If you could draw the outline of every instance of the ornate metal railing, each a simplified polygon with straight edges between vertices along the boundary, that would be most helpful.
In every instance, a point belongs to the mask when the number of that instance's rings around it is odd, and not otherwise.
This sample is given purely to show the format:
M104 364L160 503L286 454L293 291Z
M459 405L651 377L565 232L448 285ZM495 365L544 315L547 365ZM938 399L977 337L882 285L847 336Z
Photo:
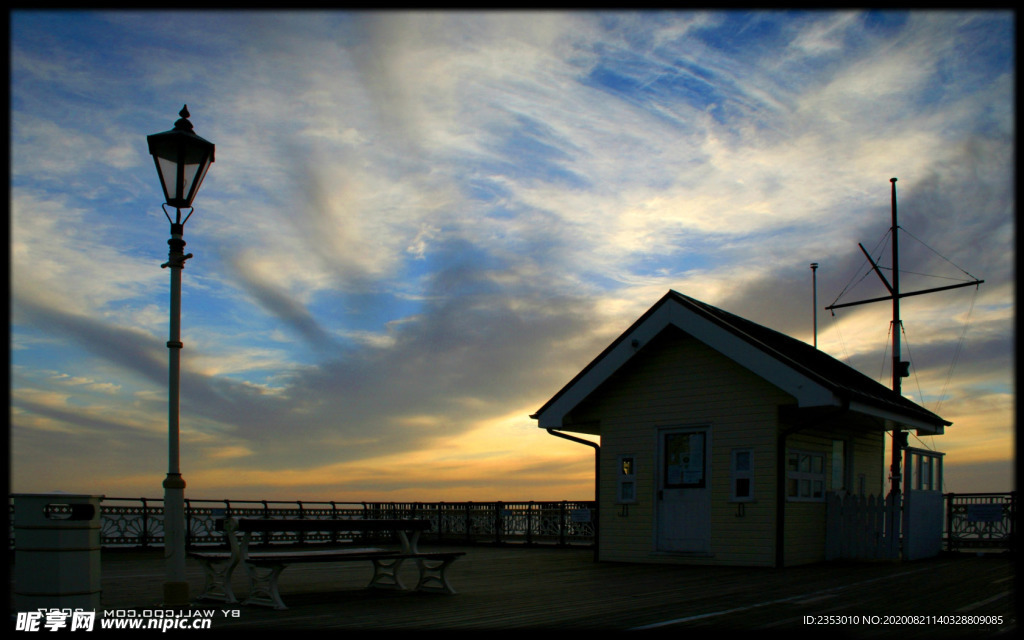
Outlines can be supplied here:
M445 542L483 544L593 545L596 536L595 503L591 501L532 502L386 503L364 502L201 500L186 499L186 544L190 547L224 544L222 536L215 531L215 519L225 517L358 519L395 518L414 518L431 520L431 530L421 535L421 542ZM104 547L155 547L164 545L163 500L140 498L103 498L101 505L101 542ZM337 532L308 532L303 534L286 533L274 534L262 540L268 543L338 542ZM16 519L16 504L10 504L11 523L10 548L14 548L13 525Z
M432 530L421 537L423 541L482 544L593 545L597 531L594 501L526 502L473 502L399 503L311 501L186 500L187 543L190 547L223 544L221 537L214 529L216 519L227 516L286 518L422 518L432 521ZM946 494L945 540L948 551L979 549L1013 549L1015 544L1016 492L994 493ZM104 498L101 507L101 540L104 547L157 547L163 544L163 500L140 498ZM309 532L300 536L282 533L266 540L272 543L335 541L337 534ZM15 503L10 504L9 548L14 549Z
M950 551L969 549L1013 549L1015 544L1016 491L1007 493L984 493L946 494L946 548Z

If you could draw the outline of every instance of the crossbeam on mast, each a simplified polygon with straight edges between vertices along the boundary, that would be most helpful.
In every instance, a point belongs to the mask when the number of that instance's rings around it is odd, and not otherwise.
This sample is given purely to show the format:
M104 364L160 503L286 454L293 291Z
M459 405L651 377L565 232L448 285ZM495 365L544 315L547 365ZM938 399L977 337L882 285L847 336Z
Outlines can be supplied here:
M976 281L967 282L912 292L900 293L897 297L902 298L969 286L976 286L986 282L983 280L974 280ZM893 299L892 295L875 298L854 302L839 304L835 304L825 307L825 310L831 310L858 305L882 301L888 301Z
M888 281L875 261L861 243L858 245L869 261L873 269L888 291L890 295L853 302L829 305L824 309L832 312L836 309L877 302L892 301L893 350L892 365L892 390L902 396L901 378L909 375L909 363L902 362L899 337L901 328L899 301L903 298L970 286L977 286L985 282L976 278L972 281L905 293L900 291L898 233L896 187L897 178L890 179L891 189L892 277L892 284ZM894 424L892 431L892 455L890 468L891 476L891 494L898 497L900 493L901 475L901 451L906 445L906 436L899 424Z

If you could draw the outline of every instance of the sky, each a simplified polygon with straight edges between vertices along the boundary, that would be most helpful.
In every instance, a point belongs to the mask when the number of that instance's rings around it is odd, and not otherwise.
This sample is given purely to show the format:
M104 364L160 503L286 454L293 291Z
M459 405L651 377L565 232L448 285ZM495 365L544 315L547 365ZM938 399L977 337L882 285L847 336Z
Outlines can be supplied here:
M1014 15L1008 12L281 12L13 11L10 15L10 490L160 498L167 465L169 271L164 269L170 228L146 135L170 130L186 103L197 134L216 144L216 156L183 231L190 258L182 274L181 468L189 499L385 501L581 500L594 498L592 449L546 434L530 416L670 289L811 343L814 339L812 262L817 262L818 347L888 387L891 305L879 302L826 312L824 306L887 295L857 244L890 269L891 177L897 177L901 286L905 292L982 278L983 284L903 300L903 357L913 363L902 392L954 424L943 435L909 443L945 452L945 491L1009 491L1014 486Z

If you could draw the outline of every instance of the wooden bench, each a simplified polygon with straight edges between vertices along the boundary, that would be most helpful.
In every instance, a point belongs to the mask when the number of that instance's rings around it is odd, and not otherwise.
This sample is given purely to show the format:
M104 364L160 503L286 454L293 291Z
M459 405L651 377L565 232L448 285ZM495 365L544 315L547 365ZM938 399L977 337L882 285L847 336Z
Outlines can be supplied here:
M270 606L280 610L286 609L278 588L278 577L288 565L297 563L371 561L375 572L368 587L406 590L397 573L404 560L415 559L419 569L419 580L414 590L456 593L447 580L446 569L465 552L419 552L417 544L420 533L431 528L428 520L305 519L240 519L228 518L216 520L216 528L225 533L231 552L190 552L188 556L202 563L206 574L206 585L198 598L238 603L231 584L231 575L239 563L244 565L250 581L249 595L241 604ZM396 533L401 543L400 550L375 547L355 547L328 549L290 549L278 551L251 551L252 536L259 533L286 532L328 532L359 533L373 531L387 531Z

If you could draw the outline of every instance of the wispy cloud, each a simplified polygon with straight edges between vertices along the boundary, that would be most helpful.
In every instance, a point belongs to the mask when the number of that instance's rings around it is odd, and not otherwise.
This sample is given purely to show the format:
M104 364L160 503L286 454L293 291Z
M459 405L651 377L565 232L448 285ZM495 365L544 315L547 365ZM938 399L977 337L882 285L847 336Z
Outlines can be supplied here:
M963 268L986 281L979 291L914 298L905 321L924 400L938 398L958 344L957 382L947 389L941 413L956 423L941 444L953 453L977 429L1008 438L1013 420L1003 411L988 411L970 398L1006 398L1012 369L1014 84L1012 15L995 12L477 12L16 12L12 16L12 424L15 487L49 490L72 476L37 470L84 465L100 486L158 492L166 401L167 228L144 136L170 127L187 101L197 133L217 143L217 156L185 230L192 258L184 272L182 412L183 457L190 490L269 498L276 492L421 497L529 491L528 497L588 497L589 452L538 433L527 417L670 287L810 342L810 262L818 262L819 307L866 274L845 300L881 289L856 243L885 256L890 177L898 176L903 269L958 279ZM829 316L819 308L821 347L874 376L885 346L886 311L863 306ZM133 458L129 465L95 443L106 432ZM558 467L565 482L541 483L537 467ZM77 444L95 454L88 463L72 456ZM926 286L927 279L907 273L907 286ZM416 473L384 474L381 462Z

